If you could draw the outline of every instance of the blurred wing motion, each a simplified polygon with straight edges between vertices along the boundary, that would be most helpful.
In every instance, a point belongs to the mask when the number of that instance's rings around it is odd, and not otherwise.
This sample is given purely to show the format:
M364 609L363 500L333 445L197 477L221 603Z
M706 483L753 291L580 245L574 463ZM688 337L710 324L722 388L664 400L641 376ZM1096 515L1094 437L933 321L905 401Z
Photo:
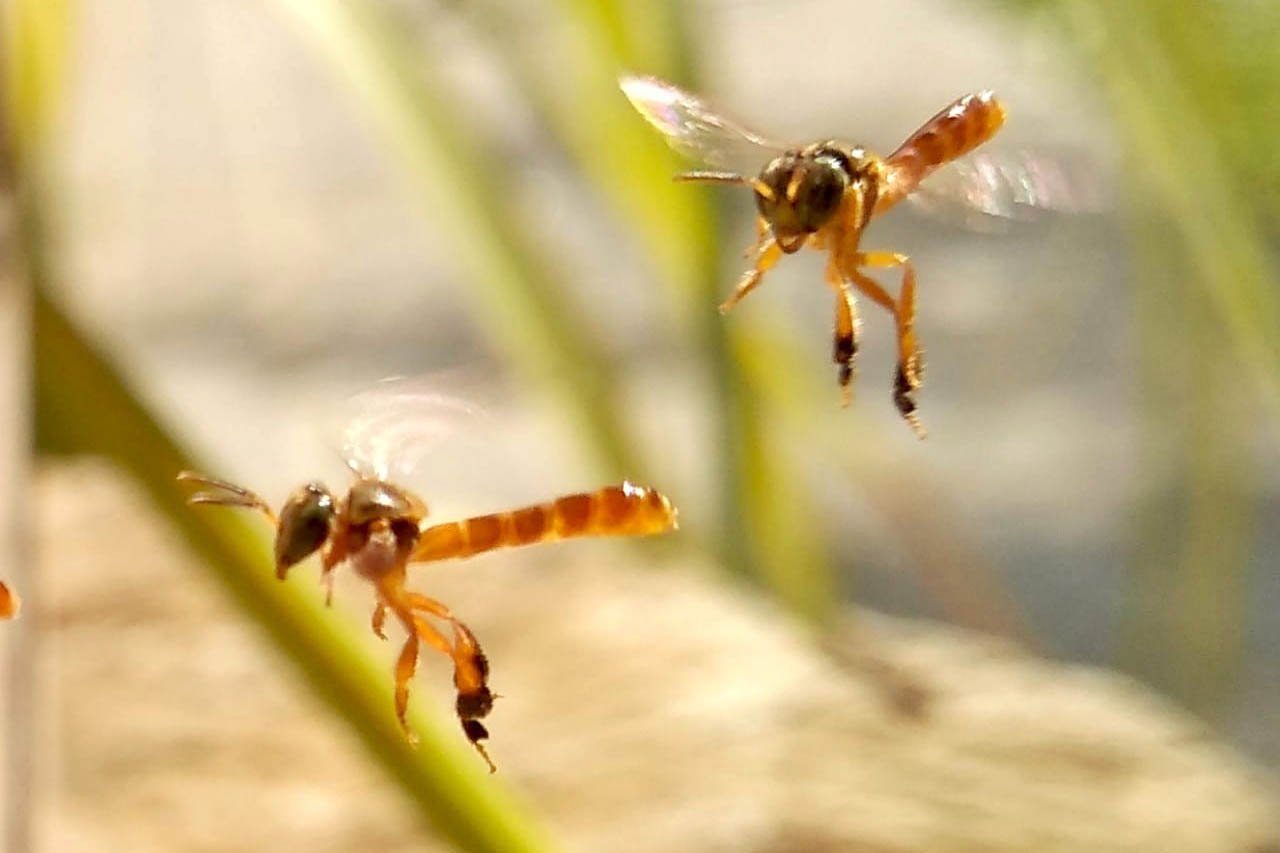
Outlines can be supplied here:
M941 169L926 180L907 199L914 207L928 215L956 222L977 231L1003 231L1013 222L1035 221L1047 213L1082 214L1103 212L1111 206L1104 185L1096 171L1078 157L1058 156L1027 150L997 150L978 152Z
M450 436L460 433L484 413L483 408L474 403L438 390L434 381L396 378L385 380L371 389L352 396L347 401L345 425L342 431L342 457L351 470L362 477L401 482L408 478L423 457Z
M20 600L16 593L13 593L6 584L0 581L0 619L10 619L16 617L20 609Z
M624 76L618 80L622 91L641 115L662 134L673 149L694 161L714 167L740 170L747 174L754 174L765 162L783 151L784 146L766 139L718 113L696 96L664 81L652 77Z

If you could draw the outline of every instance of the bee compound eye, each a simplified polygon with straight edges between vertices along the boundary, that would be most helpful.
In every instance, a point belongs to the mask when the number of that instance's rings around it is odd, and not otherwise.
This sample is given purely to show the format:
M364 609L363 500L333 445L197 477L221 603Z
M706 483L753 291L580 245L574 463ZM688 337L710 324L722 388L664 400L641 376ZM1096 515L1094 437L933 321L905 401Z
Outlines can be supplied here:
M280 572L305 559L325 544L330 535L335 515L335 504L332 496L322 484L312 483L294 492L286 502L281 512L275 550L277 568Z
M844 172L834 164L820 159L814 162L814 166L808 170L801 191L801 196L798 203L800 217L808 230L817 230L836 212L847 184Z

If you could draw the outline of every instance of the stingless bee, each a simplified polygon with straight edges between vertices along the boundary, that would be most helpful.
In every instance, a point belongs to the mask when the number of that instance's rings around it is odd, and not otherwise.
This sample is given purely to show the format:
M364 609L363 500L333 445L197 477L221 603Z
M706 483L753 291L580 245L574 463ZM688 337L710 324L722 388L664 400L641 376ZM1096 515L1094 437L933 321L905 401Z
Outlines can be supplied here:
M590 536L642 536L669 532L677 527L677 512L663 493L627 482L510 511L427 525L428 507L416 494L387 480L385 467L377 471L347 457L355 477L345 496L336 496L323 483L313 482L294 490L277 514L260 496L238 485L191 472L181 472L177 479L204 487L189 497L188 503L241 507L261 512L276 529L274 549L276 576L283 581L290 568L320 550L326 601L331 597L333 569L345 562L375 588L376 600L371 623L374 634L385 640L384 623L389 611L409 633L394 667L395 715L408 740L414 741L406 717L409 688L422 643L452 659L454 667L455 709L465 735L492 770L496 769L481 741L490 735L481 720L490 712L495 698L488 685L489 664L474 634L444 603L405 588L408 564L468 557L501 548ZM449 626L448 636L424 617L431 617Z
M960 97L924 124L885 159L859 146L832 140L791 147L773 143L713 110L699 98L655 77L625 76L619 79L623 92L644 118L661 132L674 150L718 170L766 160L756 178L739 171L692 171L679 174L676 180L742 184L752 188L758 213L756 241L747 253L756 259L719 310L727 312L758 285L783 254L792 254L806 245L829 253L824 279L835 294L834 354L843 405L850 404L859 326L854 288L890 312L895 319L898 354L892 395L897 409L919 438L926 434L917 414L916 395L923 381L924 358L914 332L916 275L908 255L895 252L861 250L862 231L874 219L911 194L935 169L974 150L992 137L1005 121L1005 108L990 90ZM863 269L902 269L902 286L896 300Z
M16 593L12 592L4 582L0 581L0 619L11 619L16 617L20 609L20 599Z

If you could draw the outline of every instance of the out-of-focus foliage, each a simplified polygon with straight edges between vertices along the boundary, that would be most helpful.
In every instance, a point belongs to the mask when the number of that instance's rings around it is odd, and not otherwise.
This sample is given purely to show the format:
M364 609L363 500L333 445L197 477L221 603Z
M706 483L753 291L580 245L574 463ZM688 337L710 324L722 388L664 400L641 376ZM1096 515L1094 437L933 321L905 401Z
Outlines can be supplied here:
M1042 21L1082 79L1094 79L1121 135L1134 230L1133 275L1151 466L1172 467L1174 485L1145 506L1135 550L1128 647L1131 666L1203 708L1223 694L1239 660L1253 488L1247 477L1251 414L1231 392L1240 378L1280 412L1280 325L1274 264L1263 239L1280 223L1280 149L1270 139L1280 121L1280 5L1264 2L1171 3L1160 0L1006 0L990 4ZM826 555L828 542L792 453L797 433L829 450L837 477L909 480L903 459L876 453L880 474L858 448L877 444L870 427L828 422L829 395L795 393L809 369L792 363L787 335L740 315L727 322L713 310L738 265L722 238L714 191L670 183L678 163L615 89L619 71L660 74L696 88L697 63L685 3L614 0L548 0L545 32L564 41L557 68L539 67L518 49L513 29L483 25L506 7L498 0L458 0L447 11L470 20L505 64L509 79L602 202L627 224L661 280L667 315L692 356L688 370L707 374L715 453L698 476L713 479L716 519L704 541L726 569L756 577L803 615L819 620L841 603ZM371 0L275 0L333 66L404 166L432 226L450 235L478 315L489 317L496 350L553 394L610 476L645 471L615 391L618 373L572 305L536 234L509 211L483 156L489 145L442 86L432 57L418 54L385 5ZM473 756L443 744L451 738L418 718L424 744L416 755L406 752L386 712L385 661L365 660L342 626L262 571L260 541L230 514L187 512L171 476L189 463L178 441L154 421L111 368L43 295L36 314L41 441L50 450L106 453L134 474L235 596L354 728L431 821L464 850L543 849L542 833L496 787L476 778ZM73 7L69 0L30 0L8 4L7 31L31 33L6 55L6 125L20 154L36 150L61 77ZM1009 599L972 577L965 614L997 631L1023 632ZM46 212L36 192L22 211L33 281L58 275L38 224ZM899 534L910 545L929 548L921 527ZM956 599L954 578L933 587Z
M1256 487L1247 476L1258 414L1280 415L1280 280L1264 235L1280 232L1280 150L1270 142L1280 117L1276 86L1280 71L1280 5L1254 2L1168 3L1153 0L1113 3L1102 0L1016 0L1000 4L1012 10L1037 13L1037 20L1064 34L1063 49L1082 60L1082 72L1095 78L1124 144L1124 191L1133 225L1133 277L1146 424L1145 466L1173 473L1169 487L1143 505L1137 533L1124 655L1130 666L1198 709L1212 711L1228 696L1241 662Z

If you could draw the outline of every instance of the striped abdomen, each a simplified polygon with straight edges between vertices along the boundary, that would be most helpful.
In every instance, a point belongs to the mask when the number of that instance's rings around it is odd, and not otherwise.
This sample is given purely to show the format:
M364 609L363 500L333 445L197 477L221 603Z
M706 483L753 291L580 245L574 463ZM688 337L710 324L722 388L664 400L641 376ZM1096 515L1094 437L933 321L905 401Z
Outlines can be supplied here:
M961 97L934 116L912 135L885 161L887 167L886 186L879 195L875 212L880 213L910 193L924 178L938 167L970 152L993 137L1003 124L1006 116L1004 106L990 90Z
M592 536L636 536L663 533L676 527L676 511L665 496L654 490L624 482L618 486L609 486L593 492L565 496L550 502L507 512L481 516L432 526L424 531L410 561L419 562L471 556L498 548L519 546L559 539Z

